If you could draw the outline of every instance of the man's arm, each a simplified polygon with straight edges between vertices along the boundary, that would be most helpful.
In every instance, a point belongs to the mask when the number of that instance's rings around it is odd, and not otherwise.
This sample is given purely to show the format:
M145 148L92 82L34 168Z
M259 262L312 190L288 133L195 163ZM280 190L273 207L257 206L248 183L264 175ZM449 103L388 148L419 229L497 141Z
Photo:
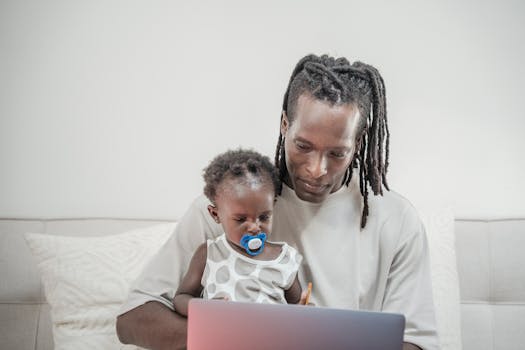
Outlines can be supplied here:
M382 310L386 312L400 313L404 315L406 320L404 337L405 341L404 349L418 349L433 350L439 348L434 311L428 243L426 239L425 229L414 208L410 206L405 211L400 226L401 235L391 262L388 279L383 300Z
M157 350L170 349L186 349L187 325L187 319L179 315L164 305L158 302L152 301L142 305L123 314L118 316L116 326L118 336L120 341L125 344L134 344L145 348Z
M199 196L178 223L175 232L152 260L148 264L139 277L132 285L128 298L121 308L120 315L117 319L117 333L121 342L140 346L152 349L184 349L186 345L186 319L173 311L172 306L172 301L179 283L188 267L191 255L206 239L218 236L221 232L221 227L210 216L207 209L209 202L204 196Z
M422 350L421 348L411 343L408 343L404 342L403 345L403 350Z

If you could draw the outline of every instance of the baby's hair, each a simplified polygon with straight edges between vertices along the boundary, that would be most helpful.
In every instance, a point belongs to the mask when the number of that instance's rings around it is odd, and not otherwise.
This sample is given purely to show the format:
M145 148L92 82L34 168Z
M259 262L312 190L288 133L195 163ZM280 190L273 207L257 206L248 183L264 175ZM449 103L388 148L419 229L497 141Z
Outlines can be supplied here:
M211 202L215 203L218 188L223 181L230 178L242 180L248 178L249 176L259 178L263 181L266 181L273 186L276 197L281 191L281 181L279 177L278 169L274 166L269 158L251 150L238 149L236 150L229 150L215 157L204 170L203 177L205 182L204 193Z

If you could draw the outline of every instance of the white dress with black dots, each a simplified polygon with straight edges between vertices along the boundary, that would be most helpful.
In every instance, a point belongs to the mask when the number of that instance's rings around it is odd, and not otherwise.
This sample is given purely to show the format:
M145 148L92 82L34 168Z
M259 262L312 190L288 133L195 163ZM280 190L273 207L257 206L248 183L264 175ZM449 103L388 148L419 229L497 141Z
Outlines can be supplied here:
M276 259L267 261L253 259L243 255L233 249L227 241L225 235L223 234L213 240L207 240L207 261L201 282L203 286L203 299L227 298L231 301L283 304L287 303L284 294L285 290L290 288L298 272L302 257L294 248L283 242L274 243L282 246L280 255Z

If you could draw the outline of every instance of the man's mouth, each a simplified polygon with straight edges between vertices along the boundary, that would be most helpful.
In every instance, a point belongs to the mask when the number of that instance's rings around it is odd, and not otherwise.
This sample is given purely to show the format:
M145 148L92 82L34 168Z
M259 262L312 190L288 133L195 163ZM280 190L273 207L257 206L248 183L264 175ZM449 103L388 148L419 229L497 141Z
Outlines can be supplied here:
M318 194L322 193L326 188L326 185L313 182L301 179L297 179L302 185L306 191L311 193Z

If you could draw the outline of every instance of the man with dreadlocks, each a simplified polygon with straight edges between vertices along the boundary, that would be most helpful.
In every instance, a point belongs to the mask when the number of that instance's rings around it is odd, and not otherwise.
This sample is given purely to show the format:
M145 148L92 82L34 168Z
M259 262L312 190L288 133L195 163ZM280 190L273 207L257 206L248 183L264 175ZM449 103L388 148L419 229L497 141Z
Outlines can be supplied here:
M413 207L401 196L389 190L386 180L389 151L389 132L387 124L384 80L373 66L358 62L352 64L345 58L310 55L300 60L293 71L284 98L275 161L284 185L275 205L273 240L288 242L303 254L303 263L299 274L300 282L313 281L314 289L311 299L318 306L403 313L406 318L404 349L438 349L432 297L428 251L424 228ZM121 341L155 349L184 348L186 339L186 320L174 313L171 301L195 248L207 239L221 235L220 227L207 214L208 201L200 196L179 223L175 233L133 286L129 298L117 320L117 331Z

